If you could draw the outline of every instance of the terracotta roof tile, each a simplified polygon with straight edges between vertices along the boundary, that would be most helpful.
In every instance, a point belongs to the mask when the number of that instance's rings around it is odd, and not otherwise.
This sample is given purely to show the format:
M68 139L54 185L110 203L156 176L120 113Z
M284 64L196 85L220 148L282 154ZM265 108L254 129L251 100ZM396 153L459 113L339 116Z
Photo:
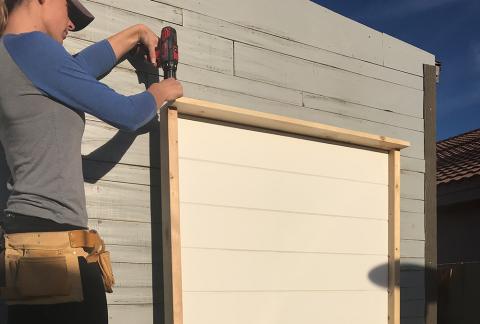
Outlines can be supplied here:
M446 183L472 177L476 175L480 175L480 128L439 142L437 144L437 183Z

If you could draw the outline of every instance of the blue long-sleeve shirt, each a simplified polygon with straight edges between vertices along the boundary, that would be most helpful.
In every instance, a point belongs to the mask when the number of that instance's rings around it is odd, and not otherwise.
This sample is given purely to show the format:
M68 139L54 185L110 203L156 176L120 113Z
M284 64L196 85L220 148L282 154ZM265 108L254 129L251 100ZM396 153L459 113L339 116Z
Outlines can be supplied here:
M16 35L5 35L0 38L0 142L4 150L12 178L9 197L5 213L14 213L48 219L59 223L87 227L88 223L82 168L81 147L85 123L85 113L89 113L113 125L126 130L134 130L155 117L156 107L152 94L145 92L131 96L125 96L117 93L96 79L107 72L116 64L115 55L108 41L102 41L87 48L74 56L67 53L63 47L47 35L39 32L33 32Z
M41 32L31 32L17 35L4 35L3 40L6 49L17 65L36 87L49 96L61 102L66 106L77 111L88 113L120 129L134 131L148 122L156 115L156 103L152 94L147 91L134 95L129 96L121 95L96 79L111 70L116 63L116 58L110 43L106 40L93 44L74 56L70 55L63 46L47 35Z

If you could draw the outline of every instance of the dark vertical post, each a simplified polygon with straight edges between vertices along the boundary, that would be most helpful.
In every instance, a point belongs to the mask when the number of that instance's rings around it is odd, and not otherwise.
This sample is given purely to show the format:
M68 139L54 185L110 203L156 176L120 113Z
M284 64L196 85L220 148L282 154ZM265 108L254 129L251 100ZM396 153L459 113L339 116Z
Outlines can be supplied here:
M152 277L152 292L153 314L153 324L164 324L164 313L165 315L163 292L164 288L163 279L163 244L162 240L161 201L161 191L160 187L161 181L159 177L159 170L157 169L160 165L161 148L160 147L160 129L157 127L149 132L150 166L150 203L151 221Z
M436 185L436 67L431 65L424 65L424 115L425 149L425 235L425 293L426 303L425 308L426 324L437 324L437 221L437 208Z

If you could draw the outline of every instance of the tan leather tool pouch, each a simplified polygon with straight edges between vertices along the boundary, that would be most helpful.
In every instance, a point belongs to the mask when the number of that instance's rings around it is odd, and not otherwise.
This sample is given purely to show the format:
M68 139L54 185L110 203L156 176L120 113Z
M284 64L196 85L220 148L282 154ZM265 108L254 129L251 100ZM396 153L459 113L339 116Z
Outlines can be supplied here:
M72 302L79 302L83 300L82 288L78 257L87 255L81 248L71 248L67 232L54 232L52 233L37 233L5 234L5 269L6 287L0 290L0 294L10 305L19 304L52 304Z
M104 251L97 254L87 257L87 262L91 263L96 262L98 263L101 270L105 291L109 293L113 293L113 286L115 283L110 257L110 252Z
M106 251L99 255L99 264L102 272L103 282L104 280L105 291L109 293L113 293L113 286L115 283L112 267L110 257L110 252Z
M25 298L56 296L66 296L70 294L71 288L70 279L68 275L66 256L51 256L49 257L22 257L18 259L15 285L18 291L19 295Z
M86 258L88 263L98 263L100 268L104 285L105 291L109 293L113 293L113 286L115 282L110 257L110 252L106 250L104 242L96 230L90 230L88 231L71 231L69 234L72 247L84 247L88 254Z

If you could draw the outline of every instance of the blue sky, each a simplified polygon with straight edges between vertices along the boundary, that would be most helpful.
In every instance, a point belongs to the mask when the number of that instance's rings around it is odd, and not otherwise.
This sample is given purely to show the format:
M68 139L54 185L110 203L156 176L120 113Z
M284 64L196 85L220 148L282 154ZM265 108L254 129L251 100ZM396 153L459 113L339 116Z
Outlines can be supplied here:
M480 128L480 0L367 0L363 1L341 0L314 0L314 2L379 31L386 33L429 52L435 55L442 64L442 70L438 87L437 102L437 139L441 140L474 129Z

